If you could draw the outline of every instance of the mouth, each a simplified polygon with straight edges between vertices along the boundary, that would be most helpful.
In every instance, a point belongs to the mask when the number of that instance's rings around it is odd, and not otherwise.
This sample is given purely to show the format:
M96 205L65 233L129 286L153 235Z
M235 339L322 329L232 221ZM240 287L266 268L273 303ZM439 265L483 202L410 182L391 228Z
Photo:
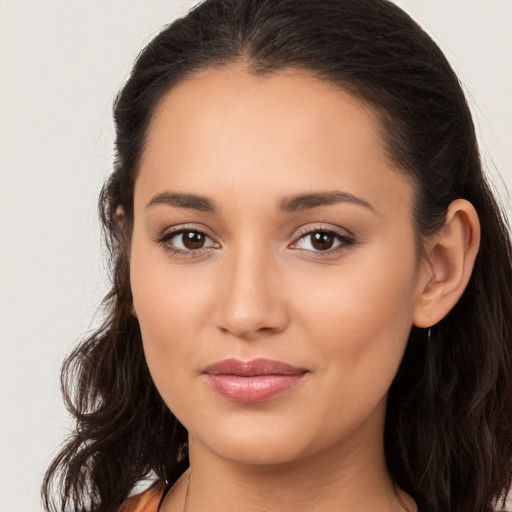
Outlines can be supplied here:
M203 372L213 390L230 400L245 403L254 403L266 401L284 392L297 385L307 374L307 370L278 361L266 359L256 359L249 361L241 361L234 359L227 359L215 363L206 367Z

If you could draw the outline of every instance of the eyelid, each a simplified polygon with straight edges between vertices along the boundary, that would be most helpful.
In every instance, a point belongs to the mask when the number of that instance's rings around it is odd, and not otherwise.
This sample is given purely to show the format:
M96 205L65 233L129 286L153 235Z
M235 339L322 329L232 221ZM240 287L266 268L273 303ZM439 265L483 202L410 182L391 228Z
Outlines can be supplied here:
M355 238L355 236L350 230L336 226L328 224L318 223L320 224L309 224L298 229L293 235L295 239L297 239L304 235L316 232L328 232L333 233L342 237L351 238Z
M322 224L318 225L310 225L301 227L293 236L293 240L288 246L290 249L321 257L324 256L331 256L346 250L357 243L355 237L349 230L335 226ZM193 225L184 224L168 227L153 239L165 250L180 257L196 257L203 256L215 249L221 248L221 244L218 242L217 237L213 236L209 233L209 229ZM297 245L301 239L318 232L333 234L337 239L339 243L330 249L322 250L309 249L298 247ZM168 242L174 238L187 231L200 233L210 240L212 244L205 247L201 247L197 249L183 249L176 247Z
M213 240L217 241L217 236L212 234L210 229L202 224L194 223L178 224L164 227L164 228L159 230L158 234L156 235L155 239L160 239L186 231L195 231L199 233L203 234Z
M163 249L178 256L187 257L196 257L199 255L204 255L214 249L220 248L220 243L212 235L208 233L209 230L201 228L196 225L177 225L162 230L160 234L155 237L154 241L162 246ZM169 242L174 238L185 232L196 232L201 234L213 242L214 244L196 249L181 249L177 247L173 247Z
M316 226L303 227L295 234L293 242L288 246L292 249L317 256L322 257L335 255L349 248L357 243L353 234L349 231L338 227L322 225L314 225ZM305 249L296 246L298 242L308 236L319 232L332 234L337 238L340 243L332 248L323 251L319 250Z

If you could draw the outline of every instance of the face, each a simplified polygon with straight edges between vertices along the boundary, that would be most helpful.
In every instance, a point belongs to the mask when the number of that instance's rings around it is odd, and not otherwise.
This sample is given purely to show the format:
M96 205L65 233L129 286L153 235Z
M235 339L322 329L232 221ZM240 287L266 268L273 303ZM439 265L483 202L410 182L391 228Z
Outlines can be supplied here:
M328 451L344 453L382 435L387 392L401 360L412 323L412 311L418 291L418 263L411 209L413 192L410 185L387 158L373 111L346 93L307 74L291 71L256 77L235 65L203 72L174 87L159 105L151 124L135 190L134 223L131 251L131 279L134 302L150 371L163 400L189 431L191 449L196 446L216 456L252 464L288 462Z

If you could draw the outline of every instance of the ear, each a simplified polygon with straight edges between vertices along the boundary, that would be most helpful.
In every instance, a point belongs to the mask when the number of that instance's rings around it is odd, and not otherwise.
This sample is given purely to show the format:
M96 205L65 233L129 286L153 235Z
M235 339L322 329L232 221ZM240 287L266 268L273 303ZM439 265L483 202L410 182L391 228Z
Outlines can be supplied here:
M114 219L118 228L119 228L121 231L124 226L126 221L126 216L123 207L120 205L118 205L114 213Z
M416 327L428 328L440 321L455 305L465 290L471 275L480 244L480 225L477 214L472 204L462 199L457 199L450 204L447 211L443 227L426 242L425 247L426 252L420 273L418 284L418 289L413 312L413 322Z
M114 219L118 228L118 229L122 231L125 225L126 221L126 217L125 212L122 206L118 205L114 213ZM133 317L137 318L137 314L133 303L133 300L130 307L130 312ZM128 253L128 257L129 259L129 255Z

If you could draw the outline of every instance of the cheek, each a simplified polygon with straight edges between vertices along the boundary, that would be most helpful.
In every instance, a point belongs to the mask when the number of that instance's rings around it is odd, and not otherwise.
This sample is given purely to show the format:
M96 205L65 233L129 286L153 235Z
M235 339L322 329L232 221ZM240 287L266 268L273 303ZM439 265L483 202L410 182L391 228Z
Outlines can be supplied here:
M152 343L158 345L161 350L171 348L174 343L189 345L194 341L193 333L197 326L202 310L201 305L203 301L201 295L197 291L180 289L178 280L172 280L166 279L167 270L163 268L161 272L156 269L154 279L151 273L146 273L141 281L133 275L132 288L135 308L140 325L144 335L143 337Z
M302 280L302 290L293 293L302 300L295 303L300 312L295 315L308 334L307 338L314 341L314 345L322 354L322 364L326 368L325 378L342 380L371 391L371 383L375 380L375 391L380 387L386 387L391 383L403 355L412 323L415 271L414 258L398 258L389 250L389 257L384 257L387 253L377 253L368 261L347 261L347 265L320 276Z
M186 270L170 266L165 256L155 257L155 248L146 243L137 243L137 234L135 231L131 254L130 275L134 306L141 330L144 349L148 366L153 379L168 406L173 408L172 399L167 390L173 390L173 396L187 396L187 389L184 384L185 378L192 375L197 366L196 362L203 348L199 341L197 330L202 309L201 304L205 296L204 290L199 291L196 283L191 281Z
M198 376L204 364L216 358L217 339L214 325L212 320L219 293L218 270L214 262L175 264L167 254L146 241L134 231L134 242L132 246L130 274L134 305L141 331L146 361L153 380L163 400L177 418L187 426L202 422L205 406L190 407L190 403L207 404L211 398Z
M184 348L194 341L191 334L198 324L199 317L203 315L209 298L208 281L200 278L206 274L197 270L194 265L185 264L181 265L172 264L169 257L162 249L147 241L145 236L135 228L133 238L130 266L130 276L134 306L143 334L143 340L149 344L158 346L159 350L173 350L175 343Z

